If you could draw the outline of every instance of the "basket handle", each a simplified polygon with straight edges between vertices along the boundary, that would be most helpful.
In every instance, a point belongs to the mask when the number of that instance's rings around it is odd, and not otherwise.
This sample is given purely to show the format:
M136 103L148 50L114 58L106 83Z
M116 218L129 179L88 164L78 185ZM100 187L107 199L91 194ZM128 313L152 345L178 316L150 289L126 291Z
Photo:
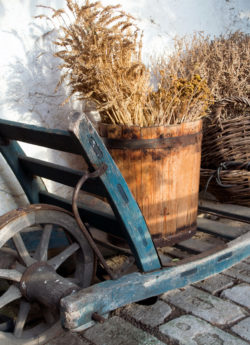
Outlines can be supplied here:
M229 161L228 161L226 162L224 162L220 163L219 167L210 175L207 181L204 191L206 194L209 185L212 179L215 178L217 185L218 185L223 188L229 188L234 186L232 185L227 185L223 184L220 178L220 172L223 170L240 170L244 169L245 170L250 171L250 162Z

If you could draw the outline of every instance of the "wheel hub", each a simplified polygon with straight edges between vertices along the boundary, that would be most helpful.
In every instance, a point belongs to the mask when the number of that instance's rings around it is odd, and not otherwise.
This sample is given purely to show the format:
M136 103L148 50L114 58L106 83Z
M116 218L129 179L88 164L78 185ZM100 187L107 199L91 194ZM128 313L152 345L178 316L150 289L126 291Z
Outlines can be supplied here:
M44 306L55 309L59 309L59 305L61 298L70 294L74 293L80 289L77 285L57 274L54 268L50 265L45 262L36 262L27 268L23 274L20 283L20 290L23 296L28 300L32 302L35 301L42 303Z

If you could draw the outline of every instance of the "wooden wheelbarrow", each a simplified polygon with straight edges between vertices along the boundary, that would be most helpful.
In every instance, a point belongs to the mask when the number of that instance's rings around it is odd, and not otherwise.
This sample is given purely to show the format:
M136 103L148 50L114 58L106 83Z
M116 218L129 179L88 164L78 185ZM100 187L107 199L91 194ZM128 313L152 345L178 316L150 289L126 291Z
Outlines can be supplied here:
M125 181L91 122L83 115L75 112L69 131L53 130L4 120L0 120L0 151L20 183L31 205L14 210L0 217L0 344L43 344L56 335L61 330L61 326L72 331L81 331L93 325L94 322L103 322L107 313L124 305L158 295L176 288L180 288L208 277L226 269L250 255L250 232L233 228L224 224L202 218L198 219L198 228L203 233L210 233L210 246L201 246L198 238L185 241L172 248L166 246L165 251L172 260L164 261L163 252L155 247L142 214ZM88 171L82 172L26 156L17 142L20 141L53 149L83 155L89 167ZM203 202L200 211L243 222L250 223L250 213L249 208L225 206ZM72 202L47 191L40 177L52 180L71 187L75 187ZM122 254L123 261L119 268L110 267L104 253L106 249ZM120 248L108 241L106 234L116 235L126 241L127 246ZM77 202L79 190L90 193L83 203ZM102 199L108 200L109 206Z

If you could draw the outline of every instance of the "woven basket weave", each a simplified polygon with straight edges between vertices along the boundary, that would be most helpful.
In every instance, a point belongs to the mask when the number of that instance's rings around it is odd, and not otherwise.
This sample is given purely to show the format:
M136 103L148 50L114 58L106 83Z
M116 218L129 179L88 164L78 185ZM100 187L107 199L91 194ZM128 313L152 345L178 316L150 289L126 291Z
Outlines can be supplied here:
M201 170L201 187L206 189L217 197L218 201L238 204L246 206L250 206L250 171L248 163L250 162L250 102L248 98L232 97L220 101L215 104L211 116L204 121ZM233 163L238 162L238 164Z

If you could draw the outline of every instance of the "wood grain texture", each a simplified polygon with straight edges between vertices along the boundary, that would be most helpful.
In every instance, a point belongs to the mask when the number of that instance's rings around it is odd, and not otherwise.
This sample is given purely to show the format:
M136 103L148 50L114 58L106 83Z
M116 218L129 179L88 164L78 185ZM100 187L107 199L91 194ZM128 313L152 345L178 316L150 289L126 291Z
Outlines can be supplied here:
M199 218L198 216L197 221L198 230L203 232L206 233L215 235L224 238L232 240L242 235L248 231L249 231L249 226L243 225L232 225L223 223L218 221L214 221L206 218Z
M140 149L137 148L133 149L119 149L110 148L109 152L121 171L144 216L152 236L166 238L169 236L188 229L196 223L198 200L199 181L201 150L201 139L202 121L197 121L174 126L168 126L140 128L136 126L132 127L109 125L101 124L99 133L108 140L112 139L125 140L145 140L173 138L173 144L163 148L146 148L142 145Z

